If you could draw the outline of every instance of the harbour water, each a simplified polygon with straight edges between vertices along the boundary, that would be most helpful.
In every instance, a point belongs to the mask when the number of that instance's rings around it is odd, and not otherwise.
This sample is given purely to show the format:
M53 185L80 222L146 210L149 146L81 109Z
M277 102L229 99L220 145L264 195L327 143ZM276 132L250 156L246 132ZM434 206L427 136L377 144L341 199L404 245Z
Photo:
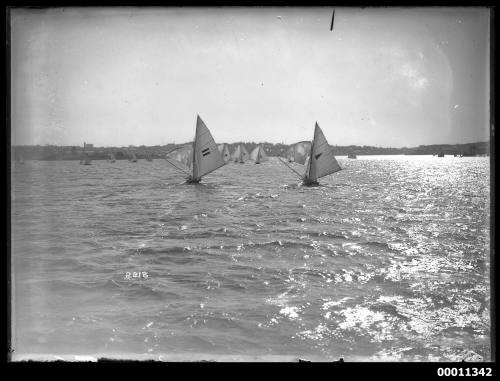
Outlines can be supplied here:
M489 158L465 158L421 156L358 156L357 160L337 158L343 170L320 180L321 187L301 187L298 178L275 158L261 164L229 164L203 178L199 185L189 184L163 160L128 162L93 161L89 167L74 161L48 161L13 163L11 227L13 298L13 358L74 358L78 356L190 360L295 361L299 358L328 362L343 357L345 361L486 361L490 359L490 303L489 299L490 185Z

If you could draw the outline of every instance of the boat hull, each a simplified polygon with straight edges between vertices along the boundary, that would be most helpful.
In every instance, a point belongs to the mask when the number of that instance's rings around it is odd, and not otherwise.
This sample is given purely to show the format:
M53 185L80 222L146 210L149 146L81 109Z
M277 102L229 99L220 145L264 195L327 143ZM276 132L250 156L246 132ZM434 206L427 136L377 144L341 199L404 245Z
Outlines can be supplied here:
M200 183L201 179L202 178L195 178L189 177L186 181L187 184L196 184Z
M313 181L309 179L305 178L302 181L302 185L307 186L319 186L319 182L316 180Z

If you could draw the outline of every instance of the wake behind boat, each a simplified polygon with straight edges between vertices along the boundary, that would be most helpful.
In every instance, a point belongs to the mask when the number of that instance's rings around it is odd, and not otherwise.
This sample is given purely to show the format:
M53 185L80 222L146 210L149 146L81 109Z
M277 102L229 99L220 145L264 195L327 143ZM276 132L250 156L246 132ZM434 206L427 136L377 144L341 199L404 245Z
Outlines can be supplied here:
M178 170L188 174L187 183L199 183L202 177L219 168L226 164L209 130L199 116L197 116L196 135L193 143L183 146L168 153L165 157L168 163Z

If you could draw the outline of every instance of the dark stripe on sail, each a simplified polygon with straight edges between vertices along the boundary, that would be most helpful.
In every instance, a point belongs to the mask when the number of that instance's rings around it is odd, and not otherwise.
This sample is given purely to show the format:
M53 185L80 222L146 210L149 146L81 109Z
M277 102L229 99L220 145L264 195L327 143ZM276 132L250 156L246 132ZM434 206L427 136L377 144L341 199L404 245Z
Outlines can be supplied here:
M315 155L315 159L318 160L319 158L322 154L323 153L318 153L320 154Z
M202 156L206 156L210 154L210 149L208 148L206 148L201 151L202 155Z

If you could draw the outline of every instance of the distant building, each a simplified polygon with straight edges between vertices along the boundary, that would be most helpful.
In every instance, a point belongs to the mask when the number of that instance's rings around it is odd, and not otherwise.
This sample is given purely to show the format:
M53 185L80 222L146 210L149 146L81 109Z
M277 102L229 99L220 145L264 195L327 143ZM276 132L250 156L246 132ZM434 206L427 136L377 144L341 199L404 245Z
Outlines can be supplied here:
M85 150L89 149L93 149L93 144L88 144L84 142L84 148Z

